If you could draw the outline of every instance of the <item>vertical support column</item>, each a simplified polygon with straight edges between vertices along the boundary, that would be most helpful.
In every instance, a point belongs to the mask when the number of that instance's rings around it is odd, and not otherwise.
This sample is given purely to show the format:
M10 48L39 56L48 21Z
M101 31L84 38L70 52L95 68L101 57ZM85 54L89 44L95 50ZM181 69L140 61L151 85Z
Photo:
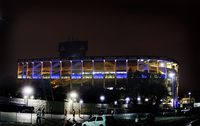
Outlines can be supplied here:
M157 70L156 68L157 72L156 72L158 75L159 71L159 64L158 60L156 60Z
M117 71L116 66L116 64L117 60L115 59L114 71L115 73L115 83L114 81L116 87L117 82L116 73L117 73L116 69Z
M105 58L103 61L103 71L104 75L103 82L103 88L105 88Z
M63 79L61 78L62 76L62 61L60 61L60 79Z
M34 62L32 62L32 79L34 76L34 69L35 71L34 66Z
M42 74L43 76L43 61L41 61L41 79L43 79Z
M150 59L148 59L147 62L148 70L148 74L150 71L150 67L149 63Z
M70 60L70 90L72 90L72 77L71 79L72 71L72 60Z
M50 61L50 79L52 79L52 61Z
M26 62L26 79L28 79L28 62Z
M177 75L175 74L174 78L173 82L174 80L173 84L174 82L174 99L175 103L174 101L174 107L177 108L178 106L178 95L177 91L178 93L177 84Z
M18 61L17 72L17 78L19 78L19 65L20 63Z
M126 59L126 71L127 75L126 82L126 88L128 84L128 59Z
M22 73L21 78L23 78L24 68L24 63L22 61L21 65L22 63L22 67L21 70L22 68Z
M173 101L173 108L176 108L176 104L175 91L175 85L174 80L175 76L171 78L172 82L172 89L173 93L172 91Z
M50 61L50 81L51 93L52 100L54 101L54 96L52 86L52 82L51 84L52 80L51 81L52 77L52 61ZM46 97L46 95L44 96ZM47 99L48 98L46 98L46 99Z
M83 76L82 78L83 70L83 60L81 60L81 86L83 86Z
M94 60L92 60L92 86L94 86L94 79L93 75L94 71Z

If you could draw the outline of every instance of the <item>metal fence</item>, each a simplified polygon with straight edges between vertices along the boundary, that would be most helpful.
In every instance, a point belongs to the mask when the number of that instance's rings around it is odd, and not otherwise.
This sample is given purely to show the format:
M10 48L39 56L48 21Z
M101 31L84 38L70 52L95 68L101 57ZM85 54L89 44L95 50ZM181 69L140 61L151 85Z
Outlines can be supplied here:
M0 112L0 121L5 122L16 122L25 123L29 123L34 124L36 121L36 114L34 113L24 113L10 112Z
M36 113L25 113L9 112L0 112L0 122L12 122L23 123L36 124ZM45 114L44 118L43 116L42 119L42 123L44 123L46 121L53 119L63 119L66 117L63 115L49 114Z

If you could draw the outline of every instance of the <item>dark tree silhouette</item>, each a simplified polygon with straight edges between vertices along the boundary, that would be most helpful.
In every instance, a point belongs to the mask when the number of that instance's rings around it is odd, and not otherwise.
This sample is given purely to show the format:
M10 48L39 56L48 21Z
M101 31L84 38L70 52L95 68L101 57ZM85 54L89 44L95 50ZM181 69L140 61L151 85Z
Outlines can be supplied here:
M18 90L17 83L15 78L11 76L7 76L3 78L0 80L0 96L11 97L16 97L16 91Z
M139 96L144 99L145 98L150 98L148 99L152 102L154 101L156 104L157 105L159 104L160 100L161 99L167 96L167 89L165 85L165 80L162 76L161 74L153 74L149 73L146 71L143 72L137 71L133 73L128 73L132 75L128 75L129 79L128 77L127 90L127 94L132 97L135 98ZM130 76L134 75L133 76L133 77Z

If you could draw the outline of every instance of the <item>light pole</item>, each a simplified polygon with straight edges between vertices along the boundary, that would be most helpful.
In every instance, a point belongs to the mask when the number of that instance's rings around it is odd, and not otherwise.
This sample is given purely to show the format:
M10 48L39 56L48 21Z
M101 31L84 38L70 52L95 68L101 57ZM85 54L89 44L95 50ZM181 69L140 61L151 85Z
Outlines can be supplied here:
M75 92L71 92L70 95L70 97L72 101L71 100L72 104L72 111L74 109L73 104L75 100L78 96L79 95Z
M127 97L125 99L127 105L129 103L130 99L131 98Z
M191 102L191 92L188 92L189 98L190 109L192 107Z
M176 86L174 82L175 74L174 72L171 72L167 75L171 78L172 90L173 101L172 105L173 103L173 108L176 108L176 104L177 100L176 95Z
M26 103L28 106L28 100L30 96L30 95L34 94L33 93L33 88L29 86L25 87L24 86L22 93L23 91L24 96L24 100L25 98L27 100ZM31 98L35 98L33 97L35 96L31 96Z
M102 108L102 104L105 99L105 96L103 95L100 96L101 104L101 110Z
M141 104L141 97L139 95L137 98L137 103L140 104Z
M82 111L82 108L83 100L82 99L79 101L80 105L80 112L79 112L81 115ZM80 118L80 114L79 116Z

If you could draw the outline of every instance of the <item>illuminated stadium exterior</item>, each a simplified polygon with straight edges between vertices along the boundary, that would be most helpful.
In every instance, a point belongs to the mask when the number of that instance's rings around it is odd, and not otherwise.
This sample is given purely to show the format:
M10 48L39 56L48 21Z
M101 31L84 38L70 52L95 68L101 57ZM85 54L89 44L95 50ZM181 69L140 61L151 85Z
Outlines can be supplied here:
M126 83L128 79L128 72L131 71L133 72L138 71L146 71L153 74L161 74L163 78L165 78L168 82L166 84L168 92L172 99L172 103L175 108L177 103L178 85L179 85L178 78L178 63L174 60L169 58L163 57L154 57L150 56L144 57L121 57L118 56L114 57L96 57L62 58L52 58L30 59L18 59L18 65L17 78L21 80L50 80L52 87L55 88L59 85L64 85L69 86L70 90L78 87L85 86L95 86L110 89L117 86L122 88Z

